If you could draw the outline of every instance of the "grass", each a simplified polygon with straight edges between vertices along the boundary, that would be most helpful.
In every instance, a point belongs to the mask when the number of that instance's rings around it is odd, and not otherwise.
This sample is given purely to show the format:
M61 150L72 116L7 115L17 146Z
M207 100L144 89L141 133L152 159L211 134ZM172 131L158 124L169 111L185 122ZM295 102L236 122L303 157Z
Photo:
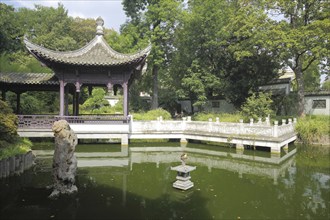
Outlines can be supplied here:
M297 131L302 142L307 144L315 142L320 142L324 136L329 136L330 134L330 116L313 115L309 115L299 119L296 125L296 131Z

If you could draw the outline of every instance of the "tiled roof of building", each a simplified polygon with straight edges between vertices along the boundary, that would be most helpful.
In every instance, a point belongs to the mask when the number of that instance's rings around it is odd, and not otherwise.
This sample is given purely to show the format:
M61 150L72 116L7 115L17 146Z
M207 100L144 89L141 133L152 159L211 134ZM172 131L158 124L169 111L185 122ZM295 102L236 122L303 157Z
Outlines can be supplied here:
M95 38L86 45L80 49L73 51L64 52L51 50L35 44L30 41L25 37L24 42L28 50L37 57L40 61L45 62L49 62L53 63L74 65L91 66L117 66L137 64L146 59L151 49L151 45L144 49L139 52L132 54L124 54L117 52L110 47L103 37L103 19L102 22L98 24L97 30Z
M330 91L325 90L321 90L319 91L307 92L306 91L304 95L307 96L330 96Z
M17 84L30 84L49 85L58 85L59 83L57 78L54 73L0 73L0 83Z

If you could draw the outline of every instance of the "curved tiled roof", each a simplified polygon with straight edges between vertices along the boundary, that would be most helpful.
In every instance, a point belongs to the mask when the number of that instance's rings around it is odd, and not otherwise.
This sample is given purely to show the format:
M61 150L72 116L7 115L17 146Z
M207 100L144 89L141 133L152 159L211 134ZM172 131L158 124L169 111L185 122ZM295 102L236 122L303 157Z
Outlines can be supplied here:
M100 16L96 21L97 26L96 31L96 35L93 40L83 47L77 50L73 51L63 52L51 50L41 46L33 43L25 37L24 40L27 49L38 59L42 62L50 67L54 64L64 64L76 66L98 66L102 67L123 66L129 65L136 68L139 64L143 64L151 49L151 44L147 47L139 52L132 54L122 54L112 49L108 44L103 37L103 29L104 21Z
M107 43L104 39L102 35L96 35L95 38L82 48L74 51L64 52L57 51L51 50L35 44L31 42L26 38L24 40L25 45L30 52L43 62L43 61L47 61L52 63L67 64L71 65L94 66L120 66L130 64L137 64L144 60L150 52L151 48L151 45L141 51L134 54L122 54L112 49Z
M0 73L0 83L15 84L23 84L52 85L58 85L59 83L57 78L54 73Z

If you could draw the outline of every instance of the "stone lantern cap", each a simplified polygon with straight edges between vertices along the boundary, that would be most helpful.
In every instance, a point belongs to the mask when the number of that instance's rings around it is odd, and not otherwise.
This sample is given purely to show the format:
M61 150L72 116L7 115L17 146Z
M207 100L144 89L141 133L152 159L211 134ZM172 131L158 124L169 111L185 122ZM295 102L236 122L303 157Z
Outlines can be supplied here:
M175 170L175 171L183 173L187 173L192 171L196 169L196 166L182 165L177 165L179 166L171 167L171 170Z

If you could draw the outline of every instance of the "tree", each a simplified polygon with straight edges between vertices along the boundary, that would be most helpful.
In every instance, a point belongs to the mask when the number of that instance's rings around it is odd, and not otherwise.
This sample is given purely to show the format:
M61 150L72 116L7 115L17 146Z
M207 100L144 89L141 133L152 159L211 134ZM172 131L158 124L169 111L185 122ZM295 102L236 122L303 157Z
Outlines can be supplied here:
M154 109L158 108L159 73L166 69L171 59L171 55L174 49L173 44L175 28L181 11L180 6L180 1L174 0L124 0L123 5L127 16L131 19L130 23L137 27L141 37L149 39L152 45L152 51L148 58L148 73L151 74L153 88L152 91L152 101L151 108Z
M68 35L73 39L75 40L77 44L77 48L80 48L84 46L89 42L95 37L96 27L96 21L93 19L89 18L85 19L81 18L78 17L71 20L70 25L69 23L70 29Z
M123 112L123 101L121 98L112 108L109 103L105 98L106 93L104 88L95 88L92 90L92 94L81 106L81 112L85 114L106 114L104 113L112 114L120 112Z
M105 90L102 88L94 88L92 91L92 95L85 101L81 107L81 111L87 113L93 113L99 109L105 106L109 106L109 105L108 101L104 98L106 93L105 94Z
M35 5L35 9L21 8L18 10L18 14L20 25L29 39L38 44L50 49L62 51L69 50L73 50L79 48L76 40L70 36L71 26L72 20L68 17L68 13L62 4L58 4L58 8L51 7L47 7L39 5Z
M330 91L330 77L328 73L325 77L324 82L323 81L321 89L325 91Z
M305 70L303 74L303 81L308 83L304 83L305 88L303 89L307 92L319 91L320 89L320 74L321 76L320 66L316 63L318 62L313 62L308 69Z
M17 51L19 48L19 43L20 41L19 36L23 34L18 24L17 14L15 12L14 8L3 3L0 3L0 12L1 10L0 17L0 53Z
M253 4L249 1L201 0L189 1L189 7L184 16L181 25L179 25L177 40L175 45L178 49L172 68L178 77L182 79L181 89L177 90L180 97L188 96L192 100L197 100L194 105L203 106L206 100L212 97L217 97L221 96L225 97L238 108L245 100L250 90L256 91L259 86L268 82L276 76L279 65L278 59L279 57L278 52L268 47L267 37L273 21L267 17L262 4Z
M274 12L284 16L284 20L279 21L274 30L274 35L279 37L272 42L274 47L277 47L283 55L284 60L294 71L296 75L298 98L298 112L300 116L303 116L304 108L304 94L305 90L304 73L308 71L314 64L321 65L328 65L330 55L329 51L330 33L330 9L329 1L325 0L297 0L293 1L289 0L268 0L268 8Z

